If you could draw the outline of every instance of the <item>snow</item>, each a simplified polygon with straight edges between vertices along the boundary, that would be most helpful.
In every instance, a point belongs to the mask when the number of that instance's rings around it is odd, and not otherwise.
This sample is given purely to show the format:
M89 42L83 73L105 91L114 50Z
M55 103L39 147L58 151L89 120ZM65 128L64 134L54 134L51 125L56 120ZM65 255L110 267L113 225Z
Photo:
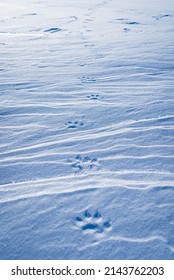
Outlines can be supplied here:
M172 0L161 1L115 0L67 0L63 1L51 0L44 1L30 0L0 1L0 50L1 54L0 77L0 136L0 259L174 259L174 176L173 172L174 160L173 138L174 110L174 61L173 57L174 23L174 4Z

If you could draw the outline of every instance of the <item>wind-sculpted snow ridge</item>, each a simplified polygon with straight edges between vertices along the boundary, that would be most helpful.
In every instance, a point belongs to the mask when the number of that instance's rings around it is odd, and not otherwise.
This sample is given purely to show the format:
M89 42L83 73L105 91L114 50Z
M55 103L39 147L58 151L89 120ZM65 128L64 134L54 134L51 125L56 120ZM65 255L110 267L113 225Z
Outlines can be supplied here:
M0 30L1 39L0 94L1 103L0 112L0 214L0 259L174 259L174 175L173 171L174 153L173 137L174 133L174 80L173 43L174 5L172 0L158 1L158 5L149 0L144 3L139 1L87 0L43 1L17 1L13 8L9 0L0 4L1 25Z

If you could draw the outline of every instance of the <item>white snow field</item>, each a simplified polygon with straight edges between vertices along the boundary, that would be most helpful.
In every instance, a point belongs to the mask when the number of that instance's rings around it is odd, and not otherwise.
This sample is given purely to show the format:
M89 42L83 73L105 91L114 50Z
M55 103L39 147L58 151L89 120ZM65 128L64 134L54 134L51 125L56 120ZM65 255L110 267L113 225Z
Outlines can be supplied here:
M63 0L0 0L0 136L0 259L142 259L174 259L174 93L174 0Z

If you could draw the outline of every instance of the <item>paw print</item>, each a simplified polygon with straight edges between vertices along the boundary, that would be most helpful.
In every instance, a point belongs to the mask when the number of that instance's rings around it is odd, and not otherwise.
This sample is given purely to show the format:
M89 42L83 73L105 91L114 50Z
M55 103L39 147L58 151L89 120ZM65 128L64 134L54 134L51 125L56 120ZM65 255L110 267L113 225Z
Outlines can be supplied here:
M78 20L78 17L76 16L70 16L69 19L70 17L69 23L73 22Z
M141 22L132 21L128 21L130 22L126 22L126 24L131 25L139 25L140 23Z
M170 17L170 15L168 14L162 14L158 16L153 16L153 18L156 18L154 19L159 20L163 18Z
M81 63L80 66L82 67L86 66L86 63Z
M83 233L96 234L101 234L107 231L111 230L111 224L109 220L108 221L104 221L101 214L97 210L92 216L91 214L87 209L83 214L83 216L81 217L77 216L76 219L76 224L79 229L81 229Z
M61 31L61 29L56 27L57 28L51 28L44 30L44 32L53 33L55 33Z
M78 154L75 158L75 160L71 160L71 159L67 161L71 163L71 167L75 169L76 169L76 173L81 171L82 172L93 169L97 169L95 168L99 167L100 163L97 158L91 158L87 156L83 157L79 155Z
M82 76L80 79L82 83L92 83L96 82L96 79L92 77L88 77Z
M129 32L131 30L128 28L123 28L123 32Z
M69 121L64 124L66 124L68 128L72 129L84 126L84 123L82 122L76 121L72 122L74 121Z
M91 94L93 95L88 95L87 98L91 100L99 100L100 99L100 95L98 94Z

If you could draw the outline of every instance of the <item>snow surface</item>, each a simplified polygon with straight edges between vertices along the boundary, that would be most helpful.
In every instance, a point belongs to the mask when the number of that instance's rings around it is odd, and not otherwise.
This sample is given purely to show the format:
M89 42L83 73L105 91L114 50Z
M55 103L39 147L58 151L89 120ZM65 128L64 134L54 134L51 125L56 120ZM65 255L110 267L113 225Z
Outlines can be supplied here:
M148 0L144 1L130 0L39 0L0 0L0 96L1 100L0 119L1 140L0 145L0 259L174 259L174 152L173 148L174 100L174 0Z

